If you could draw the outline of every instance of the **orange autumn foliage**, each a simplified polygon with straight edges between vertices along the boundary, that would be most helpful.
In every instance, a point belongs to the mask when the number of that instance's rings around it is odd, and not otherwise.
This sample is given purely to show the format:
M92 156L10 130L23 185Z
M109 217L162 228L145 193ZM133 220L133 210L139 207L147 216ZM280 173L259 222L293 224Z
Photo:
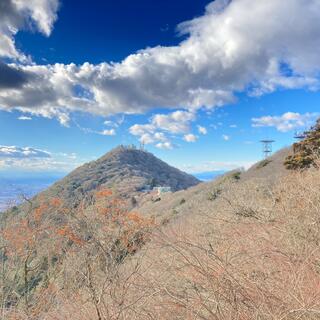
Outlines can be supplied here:
M62 206L62 200L58 198L54 198L50 200L50 205L54 207L58 207Z
M48 205L44 203L39 206L39 207L35 209L33 214L34 218L34 219L36 222L40 222L40 221L42 217L46 210L47 212L48 208Z
M130 222L133 222L136 226L137 227L148 227L153 226L155 225L155 221L154 217L152 218L146 218L144 217L140 214L136 212L129 212L126 216L126 220Z
M102 189L98 191L95 194L97 198L103 198L108 197L114 194L113 193L110 189Z
M57 229L56 232L59 235L63 237L65 237L74 243L78 245L83 245L84 243L84 242L81 238L76 235L75 234L68 226L64 226L64 227Z
M10 255L15 254L22 255L26 250L26 248L33 246L35 242L35 233L33 229L29 225L28 220L24 219L17 224L9 227L3 230L2 234L3 238L7 241L9 245L9 250L6 252Z

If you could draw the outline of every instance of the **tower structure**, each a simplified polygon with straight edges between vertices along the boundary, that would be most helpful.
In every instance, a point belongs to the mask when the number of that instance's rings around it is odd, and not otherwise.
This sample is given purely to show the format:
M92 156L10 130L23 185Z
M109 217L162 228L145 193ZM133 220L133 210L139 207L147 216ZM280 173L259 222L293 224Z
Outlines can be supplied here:
M263 155L265 159L269 157L272 153L272 145L275 141L276 140L265 139L260 141L262 144L263 150L262 148Z

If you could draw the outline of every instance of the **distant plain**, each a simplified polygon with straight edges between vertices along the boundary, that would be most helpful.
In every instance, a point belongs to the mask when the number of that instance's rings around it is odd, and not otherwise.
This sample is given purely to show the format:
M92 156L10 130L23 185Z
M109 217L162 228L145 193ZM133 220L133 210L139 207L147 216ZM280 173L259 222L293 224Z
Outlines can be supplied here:
M24 178L0 178L0 212L4 210L10 206L12 206L21 202L22 196L28 197L28 198L33 196L52 185L59 178L55 177L43 177L35 178L29 179L31 178L22 177Z

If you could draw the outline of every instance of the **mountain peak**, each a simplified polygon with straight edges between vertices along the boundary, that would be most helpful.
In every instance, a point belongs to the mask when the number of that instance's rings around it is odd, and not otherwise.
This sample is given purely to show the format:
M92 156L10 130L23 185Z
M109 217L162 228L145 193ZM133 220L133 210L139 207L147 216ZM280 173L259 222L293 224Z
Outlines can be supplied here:
M102 187L113 188L122 196L129 197L141 191L147 186L153 187L156 186L163 186L170 187L172 191L176 191L186 189L201 182L196 178L175 168L170 166L147 151L138 149L133 146L118 146L99 158L98 160L87 163L73 171L63 179L59 181L45 192L48 196L58 196L68 203L76 203L80 201L89 194Z
M96 161L102 161L107 159L111 157L123 157L123 156L132 154L139 155L152 155L153 157L153 154L149 152L144 149L139 149L133 145L126 146L124 145L120 145L112 149Z

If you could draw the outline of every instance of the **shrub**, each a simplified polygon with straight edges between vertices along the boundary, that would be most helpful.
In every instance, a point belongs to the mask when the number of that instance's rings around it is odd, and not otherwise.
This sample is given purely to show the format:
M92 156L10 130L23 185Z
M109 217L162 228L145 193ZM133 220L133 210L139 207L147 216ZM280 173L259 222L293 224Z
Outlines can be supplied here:
M211 192L209 193L207 198L209 201L213 201L217 199L221 194L222 193L222 189L220 188L216 188Z
M0 305L3 313L8 314L6 319L18 319L17 313L23 314L22 319L38 319L42 318L41 314L47 314L56 302L56 293L62 290L66 294L86 294L86 298L91 304L98 319L104 319L104 312L98 302L106 294L105 290L115 281L121 264L129 257L134 254L148 241L150 232L155 225L153 219L144 217L135 212L128 212L125 201L118 199L110 189L101 189L95 193L95 201L91 204L86 205L82 203L75 209L65 209L60 199L51 199L41 202L39 206L25 213L25 217L19 216L3 225L0 235L0 255L2 266L2 285L0 293ZM52 303L45 303L43 299L44 290L49 290L53 285L55 289L47 297Z
M237 181L241 179L241 171L237 171L233 173L232 173L230 177L232 179Z
M261 169L265 167L270 163L273 161L269 159L265 159L265 160L260 161L257 166L256 169Z
M320 155L320 118L314 127L312 127L310 131L305 132L305 138L300 142L294 144L293 149L293 155L291 155L286 158L284 163L287 169L293 170L311 168L309 167L315 166Z

